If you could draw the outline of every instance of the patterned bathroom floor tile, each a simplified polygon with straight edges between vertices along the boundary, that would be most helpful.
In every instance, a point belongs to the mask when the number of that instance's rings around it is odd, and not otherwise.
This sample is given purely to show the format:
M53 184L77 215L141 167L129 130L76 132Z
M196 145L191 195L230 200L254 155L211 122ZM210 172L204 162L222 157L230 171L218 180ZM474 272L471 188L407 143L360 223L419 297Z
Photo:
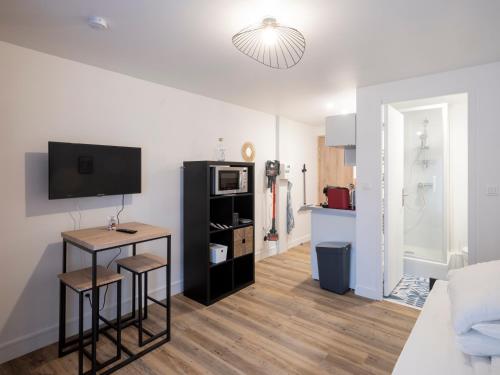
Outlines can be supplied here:
M392 292L388 298L408 305L417 307L422 308L424 304L429 293L429 279L427 278L410 275L404 275L401 280Z

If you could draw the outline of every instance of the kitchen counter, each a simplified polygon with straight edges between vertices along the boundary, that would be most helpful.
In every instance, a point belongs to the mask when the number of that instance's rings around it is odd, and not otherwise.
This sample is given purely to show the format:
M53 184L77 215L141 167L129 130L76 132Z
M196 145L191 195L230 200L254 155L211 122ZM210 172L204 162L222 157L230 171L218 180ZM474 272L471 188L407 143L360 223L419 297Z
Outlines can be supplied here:
M311 213L311 257L312 277L317 280L319 278L317 265L316 248L317 243L330 241L335 242L347 242L351 243L350 276L350 288L355 289L356 271L356 249L355 236L356 232L355 227L356 215L356 211L324 208L319 206L310 207Z
M313 206L309 208L311 211L316 212L323 214L349 216L355 217L356 215L356 211L354 210L348 210L336 209L326 208L319 206Z

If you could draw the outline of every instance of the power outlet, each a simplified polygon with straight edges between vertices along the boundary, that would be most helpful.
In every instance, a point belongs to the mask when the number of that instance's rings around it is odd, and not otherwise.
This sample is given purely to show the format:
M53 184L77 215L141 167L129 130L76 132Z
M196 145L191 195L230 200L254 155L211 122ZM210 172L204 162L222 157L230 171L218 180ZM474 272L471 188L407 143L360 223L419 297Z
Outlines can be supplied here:
M500 189L499 185L486 185L486 195L489 196L498 196L499 194Z

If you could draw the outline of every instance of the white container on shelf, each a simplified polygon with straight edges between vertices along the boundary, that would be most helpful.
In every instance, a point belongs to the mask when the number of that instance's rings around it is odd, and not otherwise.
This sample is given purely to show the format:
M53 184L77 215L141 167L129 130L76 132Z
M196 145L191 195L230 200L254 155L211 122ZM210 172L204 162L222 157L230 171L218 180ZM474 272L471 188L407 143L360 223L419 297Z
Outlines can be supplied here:
M226 261L227 257L227 253L228 247L224 245L214 243L210 243L209 245L210 251L210 262L215 264L220 263Z

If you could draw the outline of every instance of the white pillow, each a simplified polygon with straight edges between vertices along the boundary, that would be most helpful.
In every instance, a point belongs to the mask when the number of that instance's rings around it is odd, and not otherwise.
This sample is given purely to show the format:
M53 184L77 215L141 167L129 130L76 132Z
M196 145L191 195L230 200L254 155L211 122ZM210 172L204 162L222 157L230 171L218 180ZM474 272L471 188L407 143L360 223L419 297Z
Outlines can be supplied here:
M500 261L494 261L476 264L448 273L448 291L451 307L451 315L454 329L457 334L463 334L468 332L475 324L484 323L500 320Z
M484 335L492 337L498 339L500 339L500 320L496 321L495 321L487 323L479 323L472 326L472 329Z

